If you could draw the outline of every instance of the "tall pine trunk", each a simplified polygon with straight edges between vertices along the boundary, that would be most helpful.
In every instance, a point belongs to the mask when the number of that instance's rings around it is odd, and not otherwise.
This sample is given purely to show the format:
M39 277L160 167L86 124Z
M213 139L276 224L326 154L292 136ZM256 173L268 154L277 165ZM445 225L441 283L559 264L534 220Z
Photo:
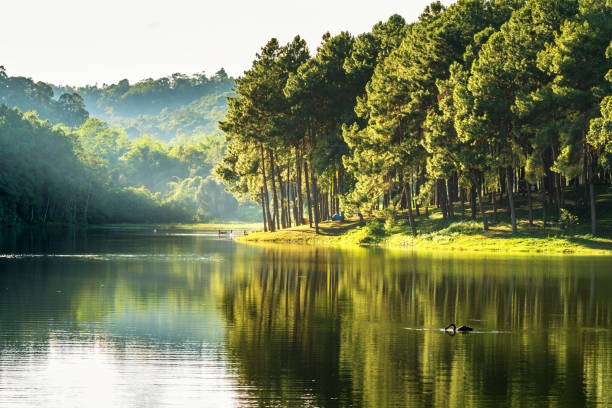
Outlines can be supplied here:
M541 183L541 191L542 211L542 216L543 226L544 230L546 228L547 220L547 208L546 210L547 203L545 187L544 179L542 179L540 185Z
M265 167L265 163L264 150L263 145L260 145L260 151L262 171L263 184L263 188L265 199L265 206L266 214L268 222L268 230L274 232L275 230L275 226L271 216L269 205L269 197L267 185L267 180Z
M561 210L562 206L561 197L561 186L560 175L559 173L555 173L555 178L554 176L555 182L555 199L557 206L557 217L560 217Z
M308 163L304 160L304 174L306 190L307 202L308 207L309 225L312 229L313 223L313 217L312 204L310 188L309 175Z
M278 164L278 155L274 152L276 167L276 174L278 178L278 182L280 194L280 215L282 228L286 228L287 226L286 206L287 202L286 201L284 185L282 177L282 172L280 167Z
M516 219L515 208L514 204L511 180L512 174L511 168L507 166L506 171L506 185L510 210L512 230L513 234L517 232Z
M264 192L263 186L260 190L262 204L262 211L264 228L264 232L267 232L268 230L268 222L267 222L265 206L266 205L265 201Z
M413 236L416 236L417 234L414 217L412 211L412 194L411 190L412 190L411 185L407 185L406 188L408 205L409 221Z
M471 214L471 218L472 220L476 220L476 189L474 185L473 185L470 190L470 198Z
M273 195L274 222L277 229L280 225L279 220L279 213L278 198L276 185L275 178L275 164L273 155L271 150L268 150L268 154L270 162L271 168L271 179Z
M324 197L324 206L325 208L324 217L322 217L326 220L328 220L331 218L330 215L329 195L329 193L327 192L325 192Z
M444 196L448 204L448 214L451 219L455 218L454 214L453 203L453 196L452 191L451 180L450 179L446 179Z
M594 186L594 177L593 173L592 164L590 164L588 168L589 185L589 189L591 216L591 230L593 235L597 234L596 233L596 204Z
M482 195L482 181L479 176L479 182L477 187L479 207L483 224L483 230L486 231L488 230L488 224L486 215L484 209L484 205Z
M337 207L338 214L341 214L340 203L340 199L339 197L341 193L344 173L344 167L342 163L341 163L339 167L338 173L337 184L336 209Z
M302 224L299 220L299 213L297 205L297 188L292 182L290 185L292 199L293 207L293 213L295 225L298 226Z
M315 233L319 235L319 218L318 193L317 182L314 169L311 161L310 166L311 187L312 193L313 207L314 213Z
M292 188L290 180L290 166L288 166L287 169L286 180L285 184L286 198L286 216L287 226L290 227L292 226L291 219L291 214Z
M416 197L418 197L420 193L421 178L420 178L418 169L417 168L417 173L415 181L415 191ZM420 216L420 205L418 199L413 198L416 216ZM411 185L412 183L412 175L411 177Z
M302 163L302 159L303 149L300 143L300 150L296 149L296 156L297 156L296 160L297 188L297 201L298 209L297 216L299 219L298 225L303 225L304 223L303 209L304 203L303 204L302 181L302 172L303 168Z
M529 222L530 227L533 226L533 211L532 204L531 187L530 183L527 183L527 190L528 202Z
M493 222L496 223L497 221L497 204L496 191L491 191L492 200L493 210Z
M586 211L589 205L588 203L589 199L588 197L589 193L588 192L589 188L588 175L587 166L588 168L588 161L587 156L586 149L583 148L583 170L582 181L584 185L584 189L583 206L584 210Z
M337 209L335 205L335 198L337 194L337 185L336 172L334 171L332 175L331 189L330 196L330 213L333 215L337 213L338 213Z
M461 214L461 219L462 221L465 220L465 189L462 187L461 186L460 192L460 196Z

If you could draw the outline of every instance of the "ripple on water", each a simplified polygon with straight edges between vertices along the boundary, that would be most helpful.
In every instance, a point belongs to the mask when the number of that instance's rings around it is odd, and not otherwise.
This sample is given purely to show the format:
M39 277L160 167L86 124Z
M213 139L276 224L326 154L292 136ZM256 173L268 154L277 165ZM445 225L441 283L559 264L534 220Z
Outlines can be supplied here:
M511 331L495 330L472 330L474 331L465 332L467 335L467 333L472 334L508 334L512 333ZM402 329L406 330L415 331L436 331L444 333L445 332L452 332L452 330L447 330L443 328L419 328L405 327Z
M217 255L180 254L115 254L111 253L109 254L0 254L0 259L18 260L25 259L36 259L40 258L57 259L79 259L97 261L129 260L146 261L176 261L174 260L185 261L214 262L220 262L224 259Z

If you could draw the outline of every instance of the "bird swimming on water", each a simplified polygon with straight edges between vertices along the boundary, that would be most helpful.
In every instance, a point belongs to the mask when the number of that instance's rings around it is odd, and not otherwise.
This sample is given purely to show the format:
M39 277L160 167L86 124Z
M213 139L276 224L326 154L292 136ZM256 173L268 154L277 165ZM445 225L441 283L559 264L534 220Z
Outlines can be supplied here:
M473 328L463 325L457 328L457 327L454 323L450 323L444 330L445 332L449 330L448 329L452 327L453 328L453 332L459 331L460 332L464 332L473 331Z

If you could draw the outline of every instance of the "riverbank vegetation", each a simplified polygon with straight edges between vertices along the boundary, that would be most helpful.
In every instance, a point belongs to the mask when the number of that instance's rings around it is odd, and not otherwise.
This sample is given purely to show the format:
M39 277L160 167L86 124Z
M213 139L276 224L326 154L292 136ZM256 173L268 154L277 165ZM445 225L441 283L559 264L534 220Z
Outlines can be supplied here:
M576 1L568 0L493 1L461 0L447 8L433 2L413 24L396 15L356 38L346 31L334 36L326 34L313 56L300 36L284 46L273 38L261 50L250 69L237 81L222 128L227 134L227 152L216 170L237 197L247 197L259 203L266 232L297 226L291 232L270 234L270 240L311 240L296 237L303 232L319 243L329 231L322 222L339 213L368 224L344 234L342 239L376 240L380 230L386 243L407 246L437 246L449 236L475 237L477 227L480 239L469 245L483 247L500 236L512 247L525 244L525 234L537 239L534 248L550 241L550 248L584 240L596 244L595 234L608 235L610 225L602 223L596 191L609 195L612 134L610 116L612 70L612 8L603 0ZM376 217L383 213L401 215L403 224L390 223L388 230ZM588 231L573 240L562 238L573 227ZM261 234L248 236L248 240L268 240Z
M595 236L590 233L590 225L578 223L577 217L570 217L571 213L564 210L559 222L549 223L545 227L540 219L531 225L528 220L528 205L526 197L518 197L516 209L519 221L517 231L513 234L511 221L507 209L500 210L495 214L490 210L486 213L490 219L488 231L483 231L481 221L477 213L461 213L460 206L455 203L454 211L458 214L457 219L445 219L441 209L433 209L428 215L422 214L414 218L419 228L419 234L413 237L408 217L407 210L398 211L388 210L374 212L373 217L361 221L357 218L340 221L321 222L319 234L306 225L279 230L272 233L261 232L238 238L241 242L264 243L318 244L336 246L374 246L418 250L482 251L489 252L524 253L560 253L612 255L612 235L606 233ZM598 208L602 211L599 223L603 231L612 231L612 192L599 192ZM541 214L544 208L539 207L535 211Z

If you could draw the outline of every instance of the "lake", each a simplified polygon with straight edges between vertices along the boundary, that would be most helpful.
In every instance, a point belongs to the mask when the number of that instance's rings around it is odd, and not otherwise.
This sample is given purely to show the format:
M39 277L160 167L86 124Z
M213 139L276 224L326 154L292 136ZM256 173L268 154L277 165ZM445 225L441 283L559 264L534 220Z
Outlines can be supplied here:
M612 257L494 255L438 252L415 254L408 251L285 246L252 246L200 233L139 230L42 231L5 231L0 236L0 407L55 407L292 406L335 407L440 406L465 407L532 406L612 406ZM470 325L475 331L463 334L442 331L451 322Z

